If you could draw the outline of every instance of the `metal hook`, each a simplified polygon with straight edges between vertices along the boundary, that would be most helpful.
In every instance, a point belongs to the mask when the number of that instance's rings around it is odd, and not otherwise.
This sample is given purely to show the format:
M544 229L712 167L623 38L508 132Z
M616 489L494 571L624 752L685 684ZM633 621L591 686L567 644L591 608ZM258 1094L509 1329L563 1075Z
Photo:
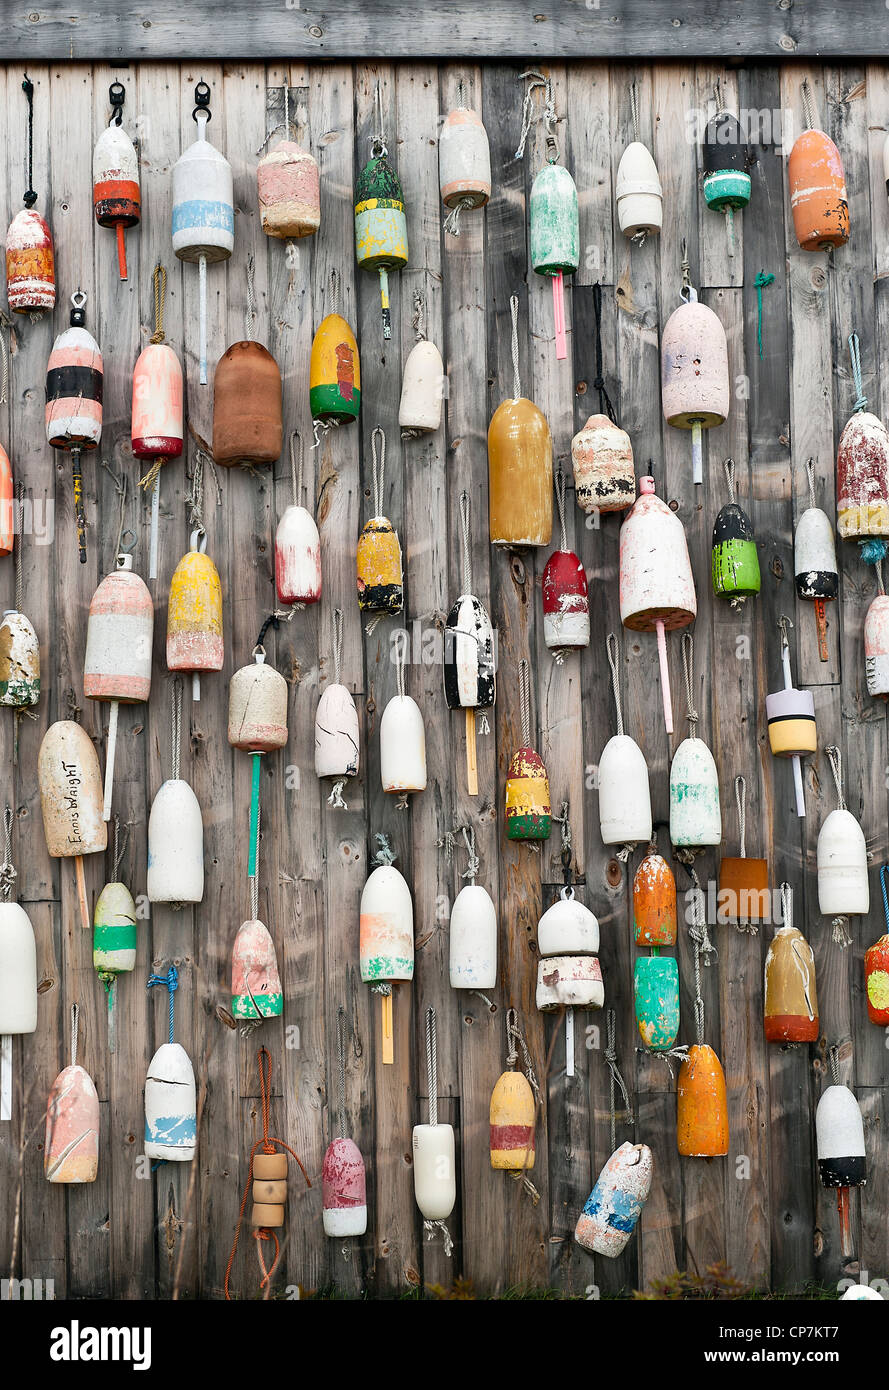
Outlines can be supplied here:
M70 296L70 302L73 308L79 311L83 309L87 300L87 293L79 289Z
M111 83L109 90L109 101L112 108L111 119L109 124L114 123L120 126L122 123L122 110L125 100L126 94L126 90L122 83L116 81Z
M195 106L192 115L194 120L197 122L199 112L205 115L207 121L212 120L212 113L210 109L210 102L211 92L207 83L203 79L196 84L194 96Z

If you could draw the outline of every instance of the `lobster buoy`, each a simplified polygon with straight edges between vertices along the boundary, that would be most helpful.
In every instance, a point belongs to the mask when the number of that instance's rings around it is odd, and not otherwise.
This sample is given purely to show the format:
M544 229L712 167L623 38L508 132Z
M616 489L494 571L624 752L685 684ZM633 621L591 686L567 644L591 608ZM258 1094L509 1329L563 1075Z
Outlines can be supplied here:
M448 709L490 708L494 704L496 683L493 632L491 621L486 610L473 594L462 594L454 604L446 619L444 650L444 687Z
M488 429L489 497L489 531L491 545L515 548L549 545L552 532L552 439L546 417L529 399L504 400L494 413Z
M283 604L315 604L321 599L322 579L320 537L315 519L306 508L294 502L286 508L277 525L275 537L275 577L277 598Z
M675 878L666 860L652 847L636 868L633 885L633 910L634 938L636 946L652 946L675 945L677 937L677 900Z
M408 243L403 191L398 175L389 160L385 145L377 138L372 147L372 157L359 174L355 192L355 239L358 268L379 273L383 332L383 339L391 339L391 319L388 282L388 271L402 269L408 263Z
M715 521L712 542L712 579L714 595L728 597L733 607L742 606L748 596L760 593L761 578L755 538L751 520L737 503L731 502L721 508Z
M380 761L382 790L400 796L413 792L424 791L427 782L425 732L421 709L409 695L399 694L389 700L384 710L380 726Z
M823 1187L836 1189L843 1256L849 1258L853 1253L848 1189L865 1185L867 1181L866 1152L862 1114L854 1093L846 1085L834 1084L824 1089L816 1109L816 1141L819 1172Z
M624 734L617 734L610 738L600 756L597 776L601 838L604 845L633 844L650 840L652 831L652 818L648 770L642 750L631 736Z
M764 1029L766 1042L814 1042L819 1037L819 1023L814 955L808 942L797 928L787 924L777 929L768 950L765 969Z
M409 887L401 873L391 864L383 864L373 870L366 882L361 896L359 949L361 978L365 983L374 983L412 979L414 971L414 934L413 909Z
M729 413L730 394L726 335L720 320L712 310L698 301L694 289L688 288L689 299L672 312L663 330L661 349L661 380L663 417L671 426L692 431L693 482L702 484L701 431L723 424Z
M172 168L172 241L175 254L181 260L198 263L200 276L199 363L199 383L207 384L206 270L208 264L229 259L234 247L234 219L233 178L231 166L221 153L206 139L206 126L211 117L209 106L210 88L202 81L196 85L193 117L198 127L198 137L183 153Z
M575 897L573 887L561 888L559 898L540 918L537 929L538 951L541 956L554 956L570 954L585 955L596 955L599 949L600 937L598 920L592 912Z
M646 1145L624 1142L612 1153L600 1173L593 1189L584 1206L575 1230L575 1239L580 1246L594 1254L616 1259L622 1253L634 1231L650 1191L653 1167L652 1152Z
M357 584L359 608L370 613L389 614L400 612L403 605L403 580L402 551L397 533L389 518L382 514L385 461L385 434L378 425L372 433L372 456L374 516L365 524L359 537L356 556ZM380 463L378 472L377 457L378 437L380 442Z
M739 818L740 840L740 856L723 856L720 863L718 889L718 921L727 921L756 930L754 924L767 918L770 913L770 898L768 880L768 862L764 859L746 856L746 780L739 775L734 782L736 802Z
M564 305L564 275L577 272L580 258L578 193L574 180L565 167L553 162L545 165L534 178L529 199L530 251L532 268L538 274L552 278L553 289L556 355L559 360L567 356Z
M92 1078L82 1066L72 1063L58 1074L50 1091L46 1112L44 1156L44 1174L49 1183L70 1184L92 1183L96 1180L98 1169L98 1149L100 1114L98 1094Z
M659 233L662 225L663 207L662 189L655 161L646 146L638 141L633 141L626 147L619 164L616 179L615 192L620 230L628 239Z
M889 934L885 934L865 951L865 974L868 1015L871 1022L883 1026L889 1025Z
M452 1125L444 1123L414 1125L412 1133L412 1160L415 1199L418 1207L425 1220L431 1222L445 1221L450 1215L456 1202L455 1134Z
M705 1044L691 1044L680 1065L677 1086L677 1137L678 1151L681 1156L710 1158L727 1154L729 1145L729 1130L725 1076L718 1057L712 1048Z
M652 1052L664 1052L672 1047L678 1034L680 1019L679 974L676 958L653 954L638 957L634 964L634 1002L637 1025L641 1039L647 1049Z
M492 1093L489 1112L489 1138L491 1166L493 1170L526 1171L533 1168L535 1159L535 1101L531 1085L523 1073L517 1070L507 1070L498 1078Z
M634 504L636 493L636 485L632 445L628 434L603 414L593 414L573 438L571 446L577 505L587 514L598 514L625 510Z
M814 505L814 472L811 473L813 504L802 513L797 524L794 539L794 564L796 591L799 597L814 602L815 608L820 660L828 661L825 603L838 599L839 581L833 528L825 512Z
M137 920L135 903L129 889L122 882L108 882L103 888L97 900L93 920L93 965L99 976L131 972L135 968L137 945Z
M704 136L702 159L704 173L703 192L707 206L725 214L729 255L734 256L734 211L745 208L751 197L751 179L748 171L749 156L738 119L729 111L720 111L708 122Z
M506 778L505 809L507 838L511 840L545 840L549 838L551 827L550 789L545 764L533 748L523 746L510 760Z
M254 661L234 672L229 685L228 741L231 746L250 753L268 753L284 746L288 737L287 720L288 686L284 677L265 661L265 650L258 646L254 652Z
M360 363L357 343L353 332L347 321L337 313L331 313L322 320L313 338L310 360L310 410L314 420L345 422L357 418L360 409L361 391Z
M93 152L93 189L94 211L97 225L116 230L119 274L122 281L127 279L125 230L138 224L141 216L141 200L138 157L133 142L121 124L121 111L125 94L122 84L116 82L110 88L109 95L113 109L112 122L99 136Z
M722 830L718 774L712 753L703 740L693 735L680 744L673 757L670 770L670 841L675 847L692 848L721 844Z
M38 776L43 824L48 853L53 857L74 859L82 928L89 929L90 921L83 867L83 855L104 852L107 847L107 826L103 818L102 780L95 746L82 726L72 721L59 721L48 728L41 743L38 758Z
M403 436L413 436L438 430L441 420L445 374L441 354L435 344L424 338L415 343L405 362L398 418Z
M543 1012L558 1011L565 1008L598 1009L604 1005L604 987L599 959L594 956L551 956L538 962L536 994L536 1007Z
M243 923L238 931L232 952L231 1005L232 1016L236 1019L260 1020L280 1016L283 1011L283 995L273 939L262 921L254 919Z
M439 139L439 171L441 199L450 212L443 222L444 230L454 235L460 235L459 219L462 211L484 206L490 199L492 186L490 152L488 137L481 119L475 111L461 105L447 114L441 128Z
M878 417L862 409L851 416L843 429L837 452L837 528L841 538L858 540L889 535L889 432Z
M13 497L13 475L9 456L0 445L0 556L11 555L14 549L15 521Z
M0 625L0 705L16 708L26 708L38 703L40 694L40 652L38 638L32 625L25 615L15 610L5 610Z
M359 721L354 699L348 688L339 683L332 683L325 688L320 698L315 717L315 776L341 778L357 776L359 767Z
M322 1168L322 1217L324 1233L329 1237L342 1238L365 1234L367 1226L366 1175L364 1162L359 1149L351 1138L339 1137L332 1140L325 1152Z
M145 460L172 459L180 456L183 448L183 375L179 357L167 343L149 343L141 352L134 368L132 389L131 444L134 456Z
M213 425L213 456L216 463L226 466L274 463L281 453L283 436L281 375L276 361L266 348L256 341L244 340L230 346L218 362L214 376Z
M619 592L620 614L623 625L633 631L655 631L657 635L666 731L672 734L673 725L665 631L685 627L694 620L697 610L696 593L683 523L655 493L654 478L644 476L639 483L639 497L621 526Z
M20 210L13 218L6 234L6 267L7 297L10 310L20 314L38 314L54 308L56 296L54 248L50 229L45 219L31 207Z
M766 710L771 751L776 756L793 757L804 756L817 750L817 738L814 707L814 698L811 692L792 688L766 695Z
M825 133L818 129L807 129L796 139L788 159L788 173L794 229L801 250L815 252L846 244L850 233L849 207L842 161L837 147Z
M97 448L102 435L103 360L98 344L85 327L86 294L78 289L71 297L70 327L56 338L47 364L45 421L46 437L51 447L69 452L72 457L73 491L80 563L86 563L86 533L80 453Z
M193 697L200 699L199 672L221 670L224 662L224 646L222 620L222 594L219 574L213 561L206 553L207 535L196 530L192 533L190 549L177 564L170 583L166 644L167 670L190 672L193 678Z
M564 548L555 552L549 557L542 576L542 595L544 622L544 638L547 647L559 653L588 647L590 638L590 623L588 585L584 566L575 553Z
M150 902L179 904L200 902L203 898L204 884L203 824L200 807L194 792L186 781L175 777L164 782L154 798L149 815L148 835L147 895Z
M0 902L0 1036L32 1033L36 1031L38 1012L38 990L36 940L32 923L23 908L15 902Z
M463 887L455 899L451 910L449 929L449 977L451 987L457 989L487 990L495 987L497 982L497 918L495 905L490 895L484 887L471 882Z
M291 140L285 139L274 145L259 162L257 169L257 188L262 229L267 236L285 240L302 238L312 235L319 229L321 220L320 179L318 164L310 153Z
M853 815L843 806L830 812L819 831L816 853L819 911L825 915L866 915L869 911L869 892L866 842L861 826Z
M148 1069L145 1086L145 1117L144 1154L149 1158L178 1162L191 1162L195 1156L197 1140L196 1089L193 1067L186 1051L179 1043L169 1042L161 1045L154 1054Z

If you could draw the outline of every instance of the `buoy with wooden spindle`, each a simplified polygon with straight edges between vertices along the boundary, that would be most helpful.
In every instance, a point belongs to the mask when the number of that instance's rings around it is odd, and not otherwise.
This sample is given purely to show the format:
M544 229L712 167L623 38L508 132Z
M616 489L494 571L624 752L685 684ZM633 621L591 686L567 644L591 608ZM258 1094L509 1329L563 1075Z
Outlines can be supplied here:
M394 653L397 681L397 693L386 704L380 724L380 766L382 790L399 798L398 806L406 808L408 794L425 790L427 783L425 729L421 711L416 702L405 692L405 672L409 642L408 632L403 629L395 636Z
M518 349L518 296L510 298L512 334L513 398L504 400L492 416L487 435L489 491L489 536L492 545L514 548L549 545L552 532L552 438L546 418L535 404L521 396Z
M846 807L842 781L842 758L838 746L832 745L825 749L837 792L838 807L830 812L819 831L816 852L819 909L822 914L833 917L833 940L842 947L850 945L852 940L848 930L848 917L854 915L867 916L870 906L866 841L859 822Z
M733 459L725 459L724 465L730 501L719 510L714 525L711 554L713 591L716 596L726 597L734 609L741 609L748 596L759 593L761 581L756 542L751 521L735 499L735 465Z
M438 1120L437 1059L436 1018L434 1007L426 1009L425 1026L427 1088L427 1122L414 1125L412 1133L412 1161L415 1200L422 1215L427 1240L431 1240L437 1231L441 1231L445 1255L451 1255L453 1243L446 1224L456 1202L455 1136L453 1126Z
M127 280L125 229L138 225L141 215L141 200L138 157L134 144L122 125L122 110L127 92L121 82L113 82L109 89L109 99L112 109L110 123L97 140L93 154L93 197L95 218L98 225L116 230L118 267L121 281Z
M801 818L806 816L802 778L801 758L817 750L817 734L815 720L814 697L810 691L798 690L793 686L790 662L790 650L787 629L790 620L782 616L777 623L781 632L781 654L785 685L784 690L766 696L766 713L771 751L775 756L792 757L797 815Z
M361 979L381 995L382 1033L382 1063L393 1064L394 1058L393 984L398 981L411 981L414 973L414 925L412 900L407 882L394 865L394 856L384 835L378 834L376 838L380 848L370 861L375 865L364 886L360 903L359 950Z
M628 434L602 413L591 415L581 430L573 437L571 447L575 485L575 501L585 513L594 515L625 510L632 506L637 495L632 445Z
M611 671L616 713L617 733L610 738L600 756L597 773L600 831L604 845L621 845L618 857L625 863L636 843L651 840L652 816L648 770L643 753L636 741L624 732L618 665L619 653L616 635L610 632L606 639L606 653Z
M867 1164L862 1113L854 1092L847 1086L840 1083L838 1075L838 1047L832 1047L829 1052L833 1083L823 1091L817 1106L815 1119L818 1167L823 1187L836 1189L842 1254L848 1260L854 1253L851 1224L850 1188L864 1186L867 1181Z
M358 541L356 560L358 599L360 611L371 613L371 627L384 615L400 612L403 606L403 574L401 546L396 530L382 509L385 489L386 438L382 428L376 425L371 437L372 477L374 515L364 526Z
M291 139L292 128L290 118L289 85L286 79L283 87L284 109L284 138L271 147L257 165L257 187L261 226L267 236L289 242L306 238L318 231L321 222L320 173L318 165L310 152Z
M578 195L576 185L569 171L559 163L558 143L555 136L556 114L551 80L532 73L525 94L522 134L515 158L521 158L530 126L530 113L533 90L540 85L545 89L544 118L546 162L533 179L529 201L529 235L531 266L537 274L552 278L556 358L563 361L567 356L567 340L565 323L564 276L576 273L580 260L580 241Z
M107 825L103 818L102 781L98 757L94 744L82 726L72 721L58 721L48 728L41 743L38 758L38 776L43 824L48 853L53 857L74 859L82 928L86 931L91 926L83 867L83 855L104 852L107 847Z
M814 458L809 458L805 464L809 491L809 505L799 517L794 535L794 567L797 596L814 603L820 661L828 661L827 630L825 603L838 599L839 579L833 528L827 514L816 505L814 478Z
M650 1192L653 1170L652 1152L647 1145L623 1142L611 1155L602 1169L580 1215L575 1230L575 1241L591 1253L615 1259L622 1254L634 1231Z
M876 545L868 548L874 552L861 557L871 561L885 555L889 533L889 432L877 416L867 411L867 398L864 394L858 334L851 333L848 340L855 393L853 412L843 430L838 447L836 468L837 528L841 539L863 542L876 541Z
M690 282L688 262L683 258L682 303L670 316L663 330L661 346L661 374L662 408L664 418L673 428L691 430L693 481L698 486L703 480L702 431L723 424L729 413L730 403L727 345L725 330L714 311L698 301L697 292Z
M443 650L444 691L448 709L465 709L467 789L470 796L478 795L476 732L476 709L491 709L495 703L496 683L493 628L487 611L472 591L472 556L470 522L470 493L464 489L460 498L462 568L463 591L450 610L446 619Z
M865 982L868 1016L871 1022L880 1026L889 1026L889 887L886 882L889 865L883 864L879 875L885 927L884 934L866 950L864 961Z
M735 257L734 213L747 205L751 195L751 179L748 170L750 158L738 119L728 110L720 110L707 124L703 138L702 161L704 174L702 188L707 206L724 214L726 222L727 249L729 257Z
M169 596L166 643L166 658L168 671L190 673L192 677L192 699L200 701L200 675L202 671L216 672L222 669L224 661L221 582L214 561L206 554L207 538L205 529L197 528L192 532L189 550L178 563L171 579Z
M480 116L465 104L465 90L462 77L458 82L458 106L447 113L439 134L439 177L442 202L449 211L442 224L445 232L455 236L460 236L460 220L463 212L484 206L490 200L492 184L490 150L487 133Z
M146 989L156 986L167 987L169 1000L169 1038L155 1051L148 1068L144 1091L145 1118L144 1151L146 1157L171 1162L191 1162L195 1157L197 1141L196 1085L192 1063L183 1046L174 1040L175 1022L174 995L179 986L178 971L172 963L166 975L151 974Z
M509 840L539 841L548 839L551 831L551 810L549 781L543 760L531 746L531 713L529 664L523 657L519 664L519 702L523 745L512 757L508 766L505 791L505 808L506 834Z
M670 767L670 839L674 846L688 851L721 844L722 829L718 774L712 752L697 733L698 715L693 701L694 679L694 651L692 634L687 632L683 634L683 663L685 676L689 733L674 753Z
M507 1068L500 1076L494 1086L489 1107L489 1142L491 1169L522 1175L523 1186L534 1197L536 1193L527 1175L534 1166L535 1155L536 1100L538 1088L526 1043L518 1027L516 1009L508 1008L506 1012ZM516 1069L520 1052L526 1072Z
M71 1005L71 1062L56 1077L49 1094L46 1110L44 1148L44 1174L49 1183L68 1184L93 1183L97 1178L100 1116L99 1097L94 1083L87 1070L77 1063L79 1019L79 1007L76 1003Z
M723 856L720 863L718 890L718 921L731 922L754 935L757 931L757 924L770 916L770 898L768 880L768 862L764 859L746 856L746 779L739 774L734 780L735 797L739 823L740 857Z
M11 840L13 820L13 807L6 805L4 819L4 834L5 842L3 863L0 867L0 987L0 1122L9 1122L12 1117L12 1041L14 1036L34 1033L37 1027L38 1015L38 987L36 941L32 923L23 908L11 899L16 873L12 860Z
M348 1133L346 1111L346 1011L341 1005L337 1012L338 1094L338 1130L326 1149L322 1165L322 1220L325 1234L332 1238L345 1238L364 1234L367 1228L366 1171L360 1150Z
M198 127L198 137L183 153L172 168L172 239L174 252L180 260L199 264L199 384L207 385L207 265L229 259L234 247L234 209L232 168L226 159L206 138L207 125L212 118L209 86L202 80L195 87L195 105L192 116Z
M320 538L315 518L302 504L305 450L300 439L298 467L296 461L296 442L299 438L298 431L292 431L290 439L290 456L292 491L292 502L285 510L278 523L275 536L275 573L276 593L280 603L301 607L319 602L322 590L322 572Z
M582 649L589 645L590 623L588 585L584 567L578 556L568 548L565 518L565 476L560 464L557 471L555 483L560 530L560 548L550 556L544 569L541 586L544 624L544 639L559 665L572 650Z
M650 948L650 954L637 957L634 963L634 1002L637 1025L641 1039L650 1052L668 1052L677 1037L680 1020L679 977L676 958L660 955L662 946L675 946L677 937L677 904L675 879L666 861L657 851L656 839L652 838L648 851L636 870L633 885L634 940L637 947Z
M468 868L462 877L469 880L460 890L452 905L449 926L449 978L451 987L457 989L484 990L495 988L497 981L497 943L498 931L496 907L488 891L475 881L479 866L475 845L475 834L472 826L462 826L462 833L468 856Z
M435 344L427 339L422 325L425 311L425 302L422 295L415 293L413 322L415 342L405 362L398 418L402 439L415 438L438 430L441 424L442 404L445 393L445 374L441 353Z
M593 913L575 898L574 890L570 883L570 847L566 867L566 884L560 891L559 897L540 918L537 929L538 963L535 1002L541 1012L566 1012L566 1076L575 1076L574 1012L577 1007L585 1010L600 1009L604 1003L604 986L599 958L599 924Z
M655 493L654 479L650 476L640 479L638 499L622 524L620 536L619 600L621 621L631 631L657 632L662 698L666 731L673 734L673 720L665 632L686 626L696 618L697 602L685 531L681 521Z
M154 610L150 592L142 579L134 573L129 549L135 542L134 535L130 541L122 541L115 570L101 581L90 602L84 663L84 694L86 698L110 702L109 727L106 754L103 818L110 821L117 734L119 704L144 703L150 696Z
M793 892L788 882L781 884L782 925L776 929L766 957L764 995L764 1034L767 1042L792 1043L815 1042L819 1035L819 1022L814 953L806 938L793 924Z
M801 88L804 117L806 128L795 141L788 158L788 173L792 216L797 241L803 250L813 252L827 250L847 243L850 233L849 205L842 160L836 145L823 131L817 128L809 83L805 80Z
M310 383L309 404L313 420L325 428L340 425L358 417L361 398L361 381L358 345L349 323L338 311L341 275L333 268L330 275L331 311L323 318L314 335L310 358Z
M634 139L625 149L618 166L615 185L615 195L620 229L626 237L641 246L648 235L657 235L661 230L663 214L663 196L658 171L651 153L639 138L638 98L636 82L630 84L631 112Z
M35 209L38 196L33 187L33 107L34 85L26 74L21 85L28 104L28 116L26 140L28 186L23 196L24 208L13 217L6 234L6 276L8 304L11 312L36 316L54 308L56 291L53 241L48 223Z
M352 694L340 680L343 636L343 612L338 607L334 612L332 625L333 633L332 653L333 681L324 686L316 711L314 731L315 739L315 773L318 778L333 777L335 781L327 804L342 809L347 807L341 793L348 777L357 777L359 768L359 724L357 708Z
M139 482L140 487L151 494L151 522L149 560L149 579L157 579L160 473L165 463L182 455L184 438L183 409L183 372L178 356L165 341L163 321L167 277L165 267L159 263L153 271L155 330L136 362L133 374L131 428L131 446L135 457L149 462L150 466Z
M85 327L86 294L79 289L71 297L70 327L56 338L47 364L45 422L47 439L51 447L69 452L72 460L73 493L80 563L86 563L86 526L84 509L81 453L97 449L102 433L103 361L98 344Z
M381 89L377 83L375 98L378 130L371 143L371 158L361 171L356 184L354 205L356 257L359 268L379 274L382 318L383 340L391 339L391 319L388 276L390 271L402 269L408 262L408 243L403 190L399 178L389 158L383 131Z
M93 966L107 996L108 1050L112 1054L116 1051L117 1021L117 981L119 975L132 972L135 968L137 949L137 915L135 903L130 890L118 877L121 861L126 848L128 831L121 845L119 817L115 817L114 846L114 861L111 881L105 884L96 902L93 918Z
M193 790L180 776L182 685L177 679L171 691L171 749L172 777L163 783L153 799L149 815L148 832L147 894L151 903L168 903L176 906L202 901L204 888L203 822L200 806Z
M275 462L280 456L283 441L282 382L280 370L272 354L254 338L257 311L253 284L254 262L252 255L247 260L247 307L245 313L245 338L231 345L219 360L214 373L213 396L213 458L216 463L227 467L238 465L251 467Z

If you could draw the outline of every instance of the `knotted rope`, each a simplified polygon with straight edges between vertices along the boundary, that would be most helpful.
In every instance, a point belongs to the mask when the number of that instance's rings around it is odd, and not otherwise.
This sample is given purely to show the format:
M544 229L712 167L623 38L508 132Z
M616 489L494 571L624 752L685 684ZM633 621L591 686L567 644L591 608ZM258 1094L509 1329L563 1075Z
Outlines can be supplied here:
M593 383L594 389L598 391L600 412L605 413L612 423L616 423L615 412L607 392L603 371L603 356L601 326L602 302L602 287L600 282L596 282L593 286L593 303L595 322L595 347L596 373Z
M609 1069L610 1130L611 1152L616 1150L616 1088L620 1089L627 1116L627 1125L633 1125L633 1116L631 1103L627 1088L618 1067L615 1040L616 1015L614 1009L607 1009L607 1037L605 1059Z
M438 1126L437 1059L437 1041L435 1008L431 1006L426 1010L425 1033L428 1102L428 1125ZM437 1232L441 1232L445 1257L451 1257L453 1250L453 1241L445 1221L424 1218L423 1226L428 1241L434 1240Z

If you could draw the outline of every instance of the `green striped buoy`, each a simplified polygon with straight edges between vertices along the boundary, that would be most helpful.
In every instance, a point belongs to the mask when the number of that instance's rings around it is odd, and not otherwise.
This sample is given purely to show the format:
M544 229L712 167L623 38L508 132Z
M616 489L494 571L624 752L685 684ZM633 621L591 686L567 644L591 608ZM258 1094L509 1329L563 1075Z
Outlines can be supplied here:
M741 606L748 596L760 592L761 580L756 544L752 525L747 515L737 503L731 502L723 507L718 514L714 526L712 546L712 578L714 595L727 597L735 607Z
M703 150L703 190L705 201L709 207L726 215L729 256L734 254L733 212L747 206L751 195L751 180L748 171L748 152L738 120L731 112L721 111L709 122L705 132Z

